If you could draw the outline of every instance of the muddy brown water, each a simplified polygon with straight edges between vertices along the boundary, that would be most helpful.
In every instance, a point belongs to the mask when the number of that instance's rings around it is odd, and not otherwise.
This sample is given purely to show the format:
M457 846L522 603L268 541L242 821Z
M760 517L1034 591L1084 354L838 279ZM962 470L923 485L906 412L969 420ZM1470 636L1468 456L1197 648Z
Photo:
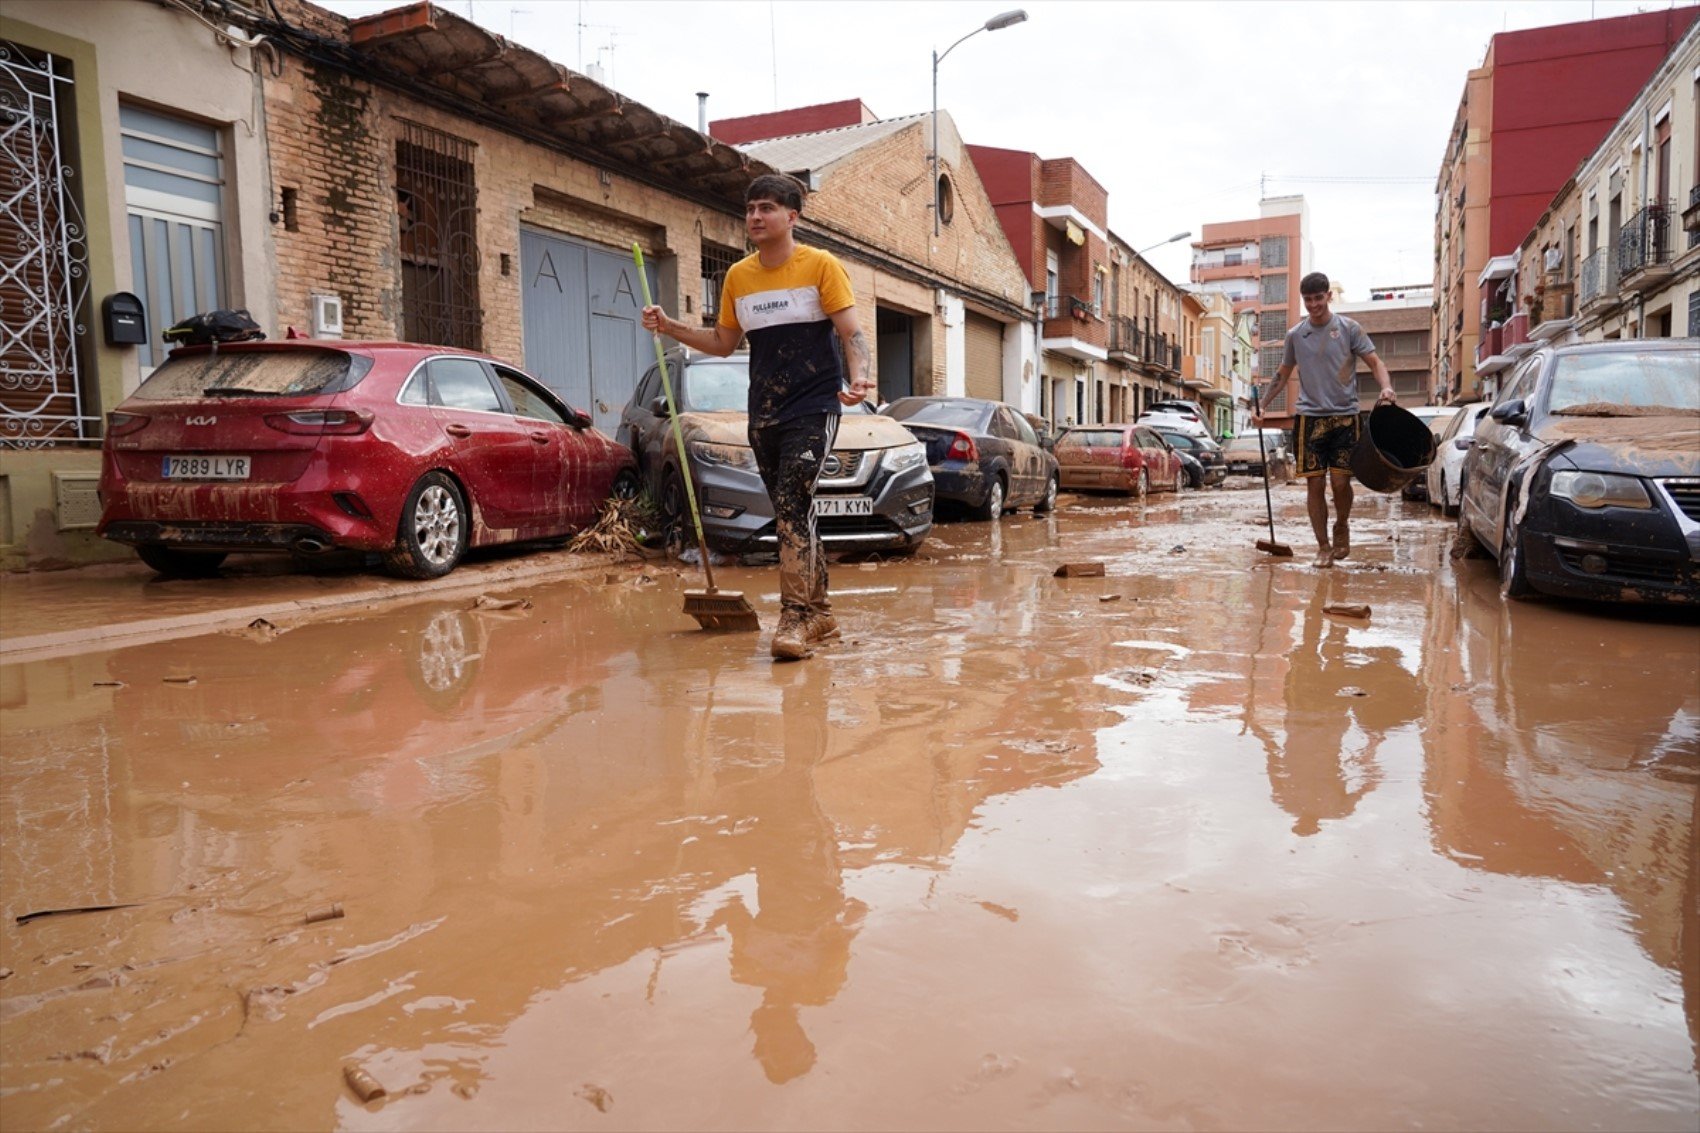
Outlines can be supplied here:
M1449 529L1421 505L1361 493L1354 559L1325 573L1305 566L1301 493L1281 489L1282 535L1302 557L1277 564L1255 553L1262 493L1214 492L1141 504L1066 496L1058 516L939 526L922 560L833 568L843 643L800 665L770 664L764 636L702 634L679 612L686 576L659 570L509 588L530 610L474 610L464 597L256 634L212 634L0 668L0 968L0 1108L14 1129L1013 1128L1694 1128L1700 1119L1696 784L1700 779L1700 635L1692 618L1500 601L1489 563L1446 561ZM732 568L725 576L774 624L774 571ZM32 910L133 902L135 907L15 922ZM1057 564L1102 560L1105 578L1054 579ZM386 1092L363 1104L344 1078L351 1065ZM1371 606L1368 620L1325 614L1334 604Z

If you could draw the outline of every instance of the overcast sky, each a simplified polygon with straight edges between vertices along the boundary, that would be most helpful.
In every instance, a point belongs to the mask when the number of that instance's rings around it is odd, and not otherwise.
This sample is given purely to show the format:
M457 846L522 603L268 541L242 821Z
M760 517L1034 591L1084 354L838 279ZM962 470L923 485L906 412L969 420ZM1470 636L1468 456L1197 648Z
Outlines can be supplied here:
M1428 282L1432 275L1433 185L1465 79L1494 33L1694 4L1695 0L1376 0L1372 2L971 0L436 0L442 6L578 71L599 63L608 85L666 115L695 126L698 91L708 91L710 120L859 97L882 119L924 112L931 107L932 54L1019 3L1030 16L1025 23L975 36L952 51L939 68L939 100L969 142L1077 159L1108 191L1111 229L1138 248L1211 222L1256 217L1261 194L1304 194L1309 205L1314 264L1345 285L1347 299L1364 299L1370 287ZM1183 241L1149 251L1147 258L1177 284L1187 285L1190 254ZM317 0L347 16L401 7L396 0Z

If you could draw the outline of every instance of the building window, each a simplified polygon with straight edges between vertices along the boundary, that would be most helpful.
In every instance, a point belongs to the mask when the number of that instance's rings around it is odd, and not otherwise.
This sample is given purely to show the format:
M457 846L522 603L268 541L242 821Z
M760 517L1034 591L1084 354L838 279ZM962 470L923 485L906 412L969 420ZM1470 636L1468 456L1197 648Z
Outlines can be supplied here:
M954 215L954 190L948 175L940 174L937 181L937 205L939 218L943 224L950 224Z
M222 187L223 173L220 139L217 128L122 103L119 108L133 286L144 302L150 339L138 348L143 375L163 361L166 348L160 332L190 315L226 306Z
M1258 351L1259 373L1264 379L1273 376L1280 367L1285 351L1285 344L1264 346Z
M403 289L403 336L407 341L481 350L482 346L478 277L480 259L476 231L477 214L471 142L410 122L402 122L403 135L396 144L396 196Z
M1092 307L1094 316L1102 317L1104 296L1104 276L1101 272L1094 274L1092 286Z
M1288 328L1286 311L1281 310L1267 310L1259 313L1258 337L1260 341L1283 341Z
M725 277L728 270L745 256L741 250L712 243L704 239L701 244L701 282L700 305L703 323L708 326L716 321Z
M1057 254L1053 251L1047 251L1046 258L1046 293L1047 301L1054 311L1055 306L1054 302L1058 295L1059 271L1059 260Z
M1286 303L1288 299L1288 278L1285 272L1277 274L1264 275L1261 279L1260 301L1265 304L1278 303Z
M1260 265L1266 268L1283 268L1288 266L1288 239L1284 236L1269 236L1262 239L1260 247Z

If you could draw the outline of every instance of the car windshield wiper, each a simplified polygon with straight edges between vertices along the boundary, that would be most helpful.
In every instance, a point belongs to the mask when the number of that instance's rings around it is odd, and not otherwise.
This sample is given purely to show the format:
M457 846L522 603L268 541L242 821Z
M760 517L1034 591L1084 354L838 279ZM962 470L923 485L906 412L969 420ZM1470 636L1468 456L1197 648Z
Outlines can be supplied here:
M249 389L240 387L225 387L215 386L202 389L202 395L208 397L267 397L282 396L278 391Z

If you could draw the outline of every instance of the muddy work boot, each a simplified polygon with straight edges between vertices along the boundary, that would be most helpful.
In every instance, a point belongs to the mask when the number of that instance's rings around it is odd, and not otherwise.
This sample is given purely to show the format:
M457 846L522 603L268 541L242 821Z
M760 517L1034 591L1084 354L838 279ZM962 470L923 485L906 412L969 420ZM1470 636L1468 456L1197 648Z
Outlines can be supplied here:
M805 638L810 645L838 639L842 636L840 628L835 618L828 611L810 610L805 616L804 626Z
M786 608L781 613L778 625L773 634L770 647L772 656L775 660L802 660L812 655L807 632L806 611Z

